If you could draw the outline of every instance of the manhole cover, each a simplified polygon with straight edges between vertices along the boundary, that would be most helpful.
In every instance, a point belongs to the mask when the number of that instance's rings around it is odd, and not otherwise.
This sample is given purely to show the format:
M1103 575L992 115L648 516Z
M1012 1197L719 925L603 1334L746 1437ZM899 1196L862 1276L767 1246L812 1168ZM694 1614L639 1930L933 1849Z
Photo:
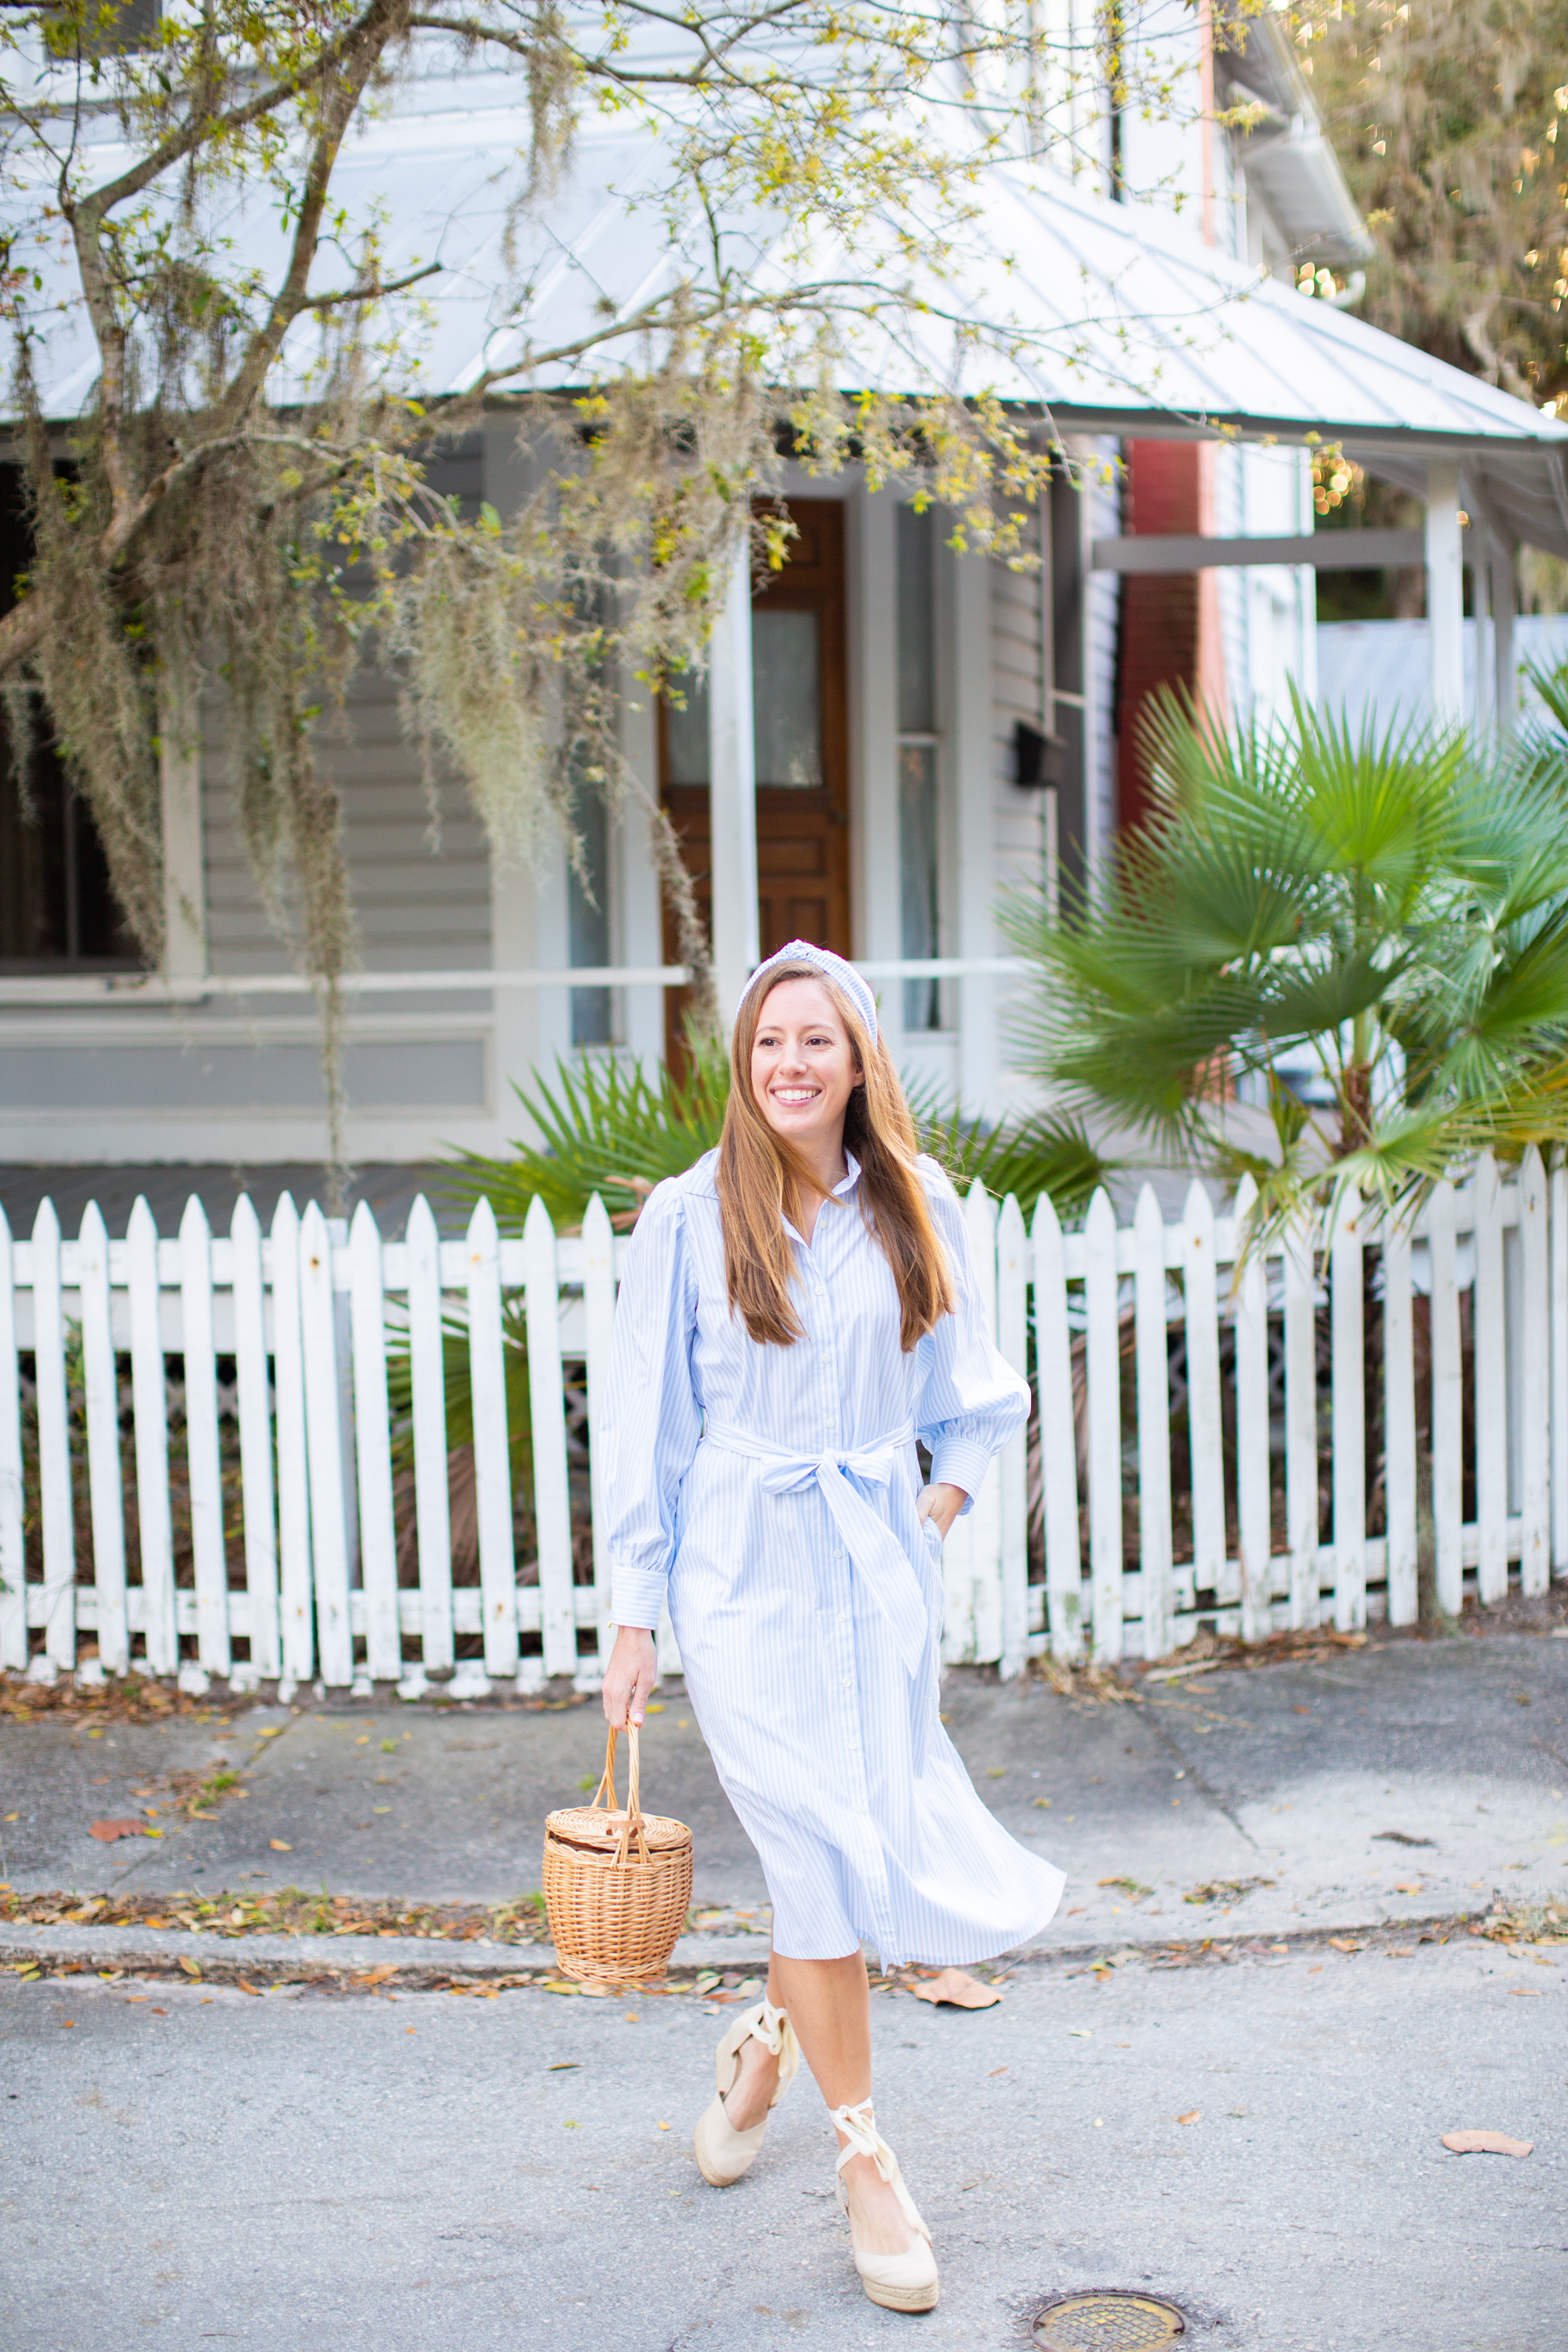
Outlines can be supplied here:
M1104 2290L1078 2294L1059 2299L1041 2311L1033 2324L1034 2341L1042 2352L1146 2352L1146 2348L1167 2345L1186 2332L1180 2310L1162 2299L1122 2291Z

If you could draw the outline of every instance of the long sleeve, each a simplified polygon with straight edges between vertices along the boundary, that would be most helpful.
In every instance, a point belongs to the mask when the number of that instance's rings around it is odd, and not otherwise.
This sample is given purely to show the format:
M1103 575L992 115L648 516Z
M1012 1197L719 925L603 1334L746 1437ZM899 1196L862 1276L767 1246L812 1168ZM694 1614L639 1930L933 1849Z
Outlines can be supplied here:
M1001 1358L987 1329L966 1230L957 1196L931 1162L926 1197L948 1255L955 1292L954 1308L918 1344L922 1380L916 1414L917 1431L931 1454L931 1482L961 1487L969 1498L963 1508L969 1509L992 1460L1026 1422L1030 1400L1027 1383Z
M702 1412L694 1391L690 1355L695 1307L689 1282L684 1209L679 1192L667 1183L652 1192L627 1246L616 1312L605 1420L601 1433L608 1457L609 1531L613 1622L619 1626L654 1628L658 1624L675 1549L679 1493L702 1432Z

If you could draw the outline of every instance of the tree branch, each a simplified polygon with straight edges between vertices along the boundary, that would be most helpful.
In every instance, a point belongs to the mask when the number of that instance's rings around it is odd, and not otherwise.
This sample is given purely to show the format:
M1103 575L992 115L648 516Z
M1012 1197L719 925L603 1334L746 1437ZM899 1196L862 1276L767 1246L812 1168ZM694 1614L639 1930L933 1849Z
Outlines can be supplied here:
M245 415L260 391L291 323L310 305L307 288L317 248L321 225L342 140L356 112L366 86L389 40L405 27L406 0L374 0L357 27L357 53L347 52L345 71L328 95L311 153L287 270L270 306L266 322L253 336L230 386L216 408L220 418L231 420Z
M344 303L370 302L399 293L432 276L441 273L446 265L437 260L414 270L400 278L367 288L356 288L309 297L300 304L300 311L323 310Z

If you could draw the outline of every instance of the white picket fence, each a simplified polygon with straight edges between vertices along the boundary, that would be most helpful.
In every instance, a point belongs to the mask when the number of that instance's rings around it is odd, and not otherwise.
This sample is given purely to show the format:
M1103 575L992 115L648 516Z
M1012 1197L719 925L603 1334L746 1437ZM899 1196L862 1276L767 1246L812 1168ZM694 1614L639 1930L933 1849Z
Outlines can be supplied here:
M384 1240L363 1205L347 1228L284 1197L266 1234L246 1199L220 1236L193 1197L174 1239L161 1238L142 1201L117 1242L93 1205L71 1242L46 1201L28 1240L14 1239L0 1213L0 1664L44 1678L72 1669L89 1681L132 1665L203 1688L209 1678L472 1694L561 1676L595 1685L610 1627L601 1453L592 1443L602 1408L621 1241L595 1200L580 1237L560 1238L536 1200L521 1239L502 1239L483 1202L461 1241L442 1240L422 1199L400 1241ZM946 1546L946 1656L1016 1673L1045 1646L1063 1659L1165 1655L1204 1622L1253 1640L1282 1628L1415 1620L1422 1487L1428 1491L1436 1599L1452 1612L1468 1591L1487 1603L1568 1570L1568 1179L1531 1154L1508 1183L1487 1159L1463 1187L1441 1186L1414 1223L1387 1231L1349 1213L1325 1245L1300 1234L1236 1269L1236 1235L1249 1199L1219 1218L1197 1184L1172 1226L1146 1187L1128 1229L1099 1192L1082 1232L1066 1235L1043 1198L1027 1230L1017 1202L971 1192L965 1217L1000 1349L1037 1381L1037 1421L1007 1451ZM479 1581L453 1583L442 1318L465 1326L474 1430ZM506 1421L503 1295L525 1301L537 1561L518 1562ZM389 1348L405 1341L412 1369L412 1583L400 1583L388 1386ZM593 1581L574 1575L569 1402L586 1387ZM1378 1252L1384 1438L1370 1459L1365 1408L1366 1251ZM1172 1405L1174 1365L1185 1387L1190 1537L1176 1558ZM1418 1461L1417 1298L1429 1299L1430 1426ZM171 1358L184 1397L184 1443L170 1459ZM225 1420L239 1463L226 1525ZM1367 1535L1371 1487L1381 1487L1384 1533ZM128 1574L127 1511L133 1512L141 1573ZM1328 1375L1319 1374L1319 1320L1328 1322ZM660 1662L679 1664L666 1624ZM1323 1541L1321 1478L1332 1492Z

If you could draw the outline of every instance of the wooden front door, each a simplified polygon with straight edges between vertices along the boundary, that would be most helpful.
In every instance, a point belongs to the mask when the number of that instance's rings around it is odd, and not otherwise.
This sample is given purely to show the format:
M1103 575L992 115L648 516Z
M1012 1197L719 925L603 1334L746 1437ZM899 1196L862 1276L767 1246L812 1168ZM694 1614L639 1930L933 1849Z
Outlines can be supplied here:
M850 954L848 777L843 505L835 499L798 499L787 507L796 529L786 564L752 602L752 649L760 944L763 958L797 936ZM711 924L706 693L689 693L684 711L660 701L659 739L662 797L693 877L704 922ZM667 998L667 1046L673 1055L679 1049L683 1001L672 991ZM665 953L675 961L679 949L667 922Z

